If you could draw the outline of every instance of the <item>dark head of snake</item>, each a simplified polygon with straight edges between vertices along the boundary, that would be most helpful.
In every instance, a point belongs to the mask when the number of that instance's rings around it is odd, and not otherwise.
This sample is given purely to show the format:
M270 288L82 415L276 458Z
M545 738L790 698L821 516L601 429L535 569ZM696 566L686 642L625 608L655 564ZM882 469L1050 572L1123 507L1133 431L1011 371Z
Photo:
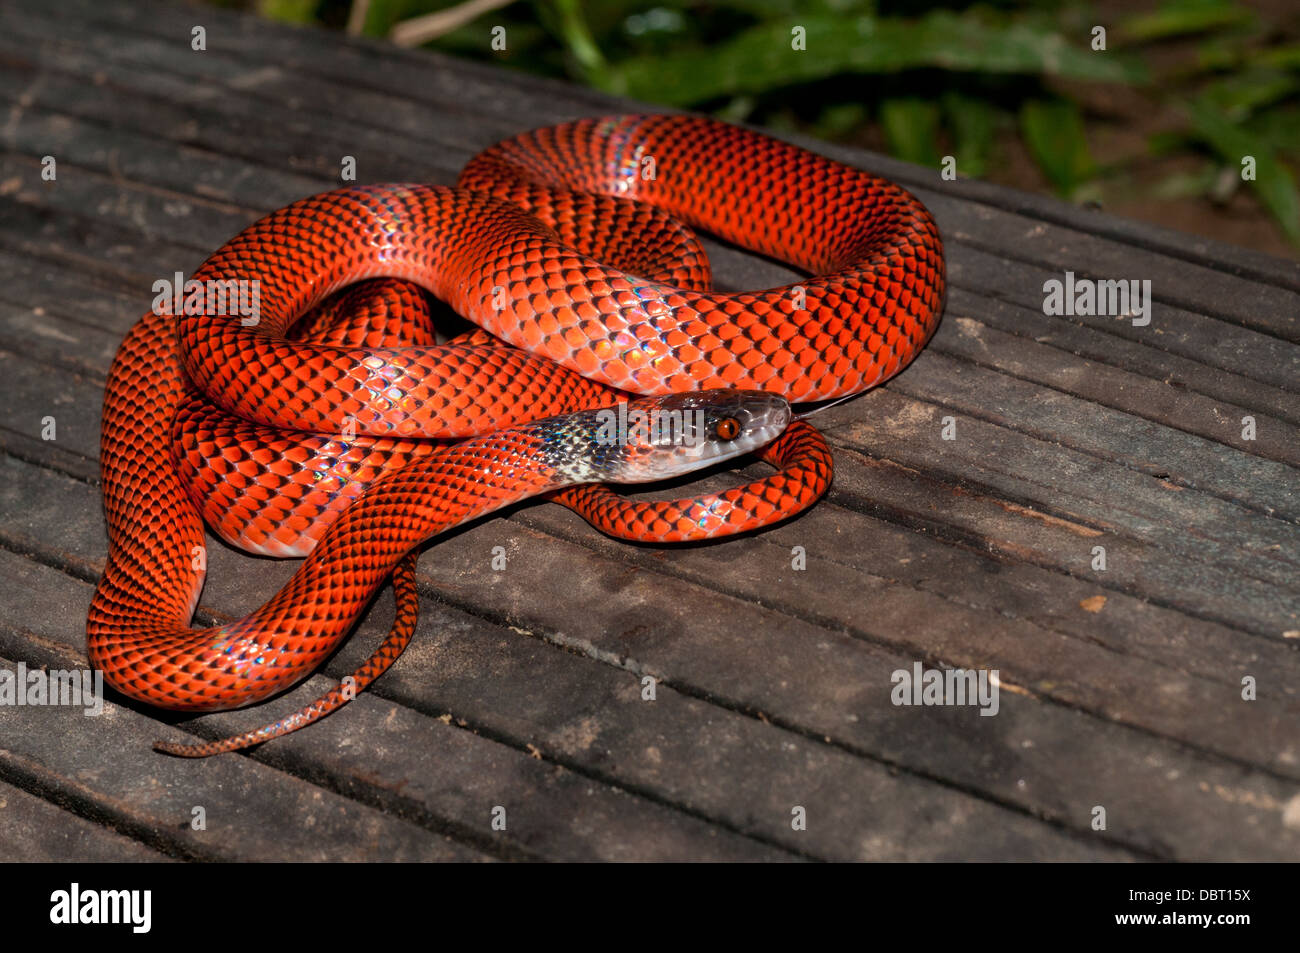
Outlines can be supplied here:
M673 478L756 450L778 438L792 419L791 407L783 397L761 391L714 389L634 400L604 409L583 411L545 419L530 425L544 439L544 460L564 483L642 483Z

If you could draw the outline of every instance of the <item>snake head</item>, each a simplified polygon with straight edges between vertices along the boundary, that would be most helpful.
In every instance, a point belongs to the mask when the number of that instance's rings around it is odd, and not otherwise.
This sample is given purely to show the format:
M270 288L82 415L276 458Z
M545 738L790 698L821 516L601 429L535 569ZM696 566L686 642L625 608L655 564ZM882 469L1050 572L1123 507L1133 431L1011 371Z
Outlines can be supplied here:
M791 405L782 397L760 391L715 389L634 400L618 407L596 412L600 426L595 437L597 444L617 448L607 457L607 474L598 478L605 482L636 483L669 479L762 448L781 434L792 419Z

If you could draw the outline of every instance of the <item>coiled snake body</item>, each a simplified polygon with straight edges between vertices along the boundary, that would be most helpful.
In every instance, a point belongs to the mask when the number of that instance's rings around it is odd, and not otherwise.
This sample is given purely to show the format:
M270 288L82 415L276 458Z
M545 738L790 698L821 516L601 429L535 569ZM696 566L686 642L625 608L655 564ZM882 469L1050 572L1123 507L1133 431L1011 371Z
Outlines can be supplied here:
M501 142L470 161L455 189L415 185L358 186L304 199L257 222L214 253L193 281L257 281L260 305L255 324L221 313L148 313L128 334L111 369L105 394L101 462L111 550L87 622L89 657L118 691L157 706L196 712L240 707L282 691L305 677L335 649L386 579L394 577L399 613L389 638L355 676L357 691L393 662L414 630L413 550L432 535L518 500L547 492L614 536L651 541L690 540L743 532L789 516L812 504L830 482L830 456L820 435L802 420L789 424L788 404L856 394L896 374L922 349L937 325L944 297L943 249L931 215L912 195L888 181L750 131L694 116L632 116L567 123ZM188 627L203 583L203 513L229 542L273 555L310 555L287 586L263 608L242 620L206 631ZM778 473L715 496L655 503L627 501L595 481L630 482L683 472L762 446ZM652 395L634 409L699 411L709 428L692 455L629 437L613 448L595 439L590 413L631 395ZM704 250L685 223L812 274L796 286L751 293L714 292ZM191 755L230 750L293 730L343 702L338 689L288 719L228 741L162 749ZM412 283L443 300L480 328L442 347L434 344L424 298Z

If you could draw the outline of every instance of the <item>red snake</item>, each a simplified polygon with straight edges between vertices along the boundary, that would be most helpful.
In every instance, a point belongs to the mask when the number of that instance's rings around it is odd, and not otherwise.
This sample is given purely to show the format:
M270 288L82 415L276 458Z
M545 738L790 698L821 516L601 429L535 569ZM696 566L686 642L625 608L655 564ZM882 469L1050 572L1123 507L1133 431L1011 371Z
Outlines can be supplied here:
M571 122L507 139L470 160L455 188L399 184L347 188L301 200L254 223L213 254L192 278L199 289L221 282L258 282L256 322L211 306L156 307L129 331L110 370L104 401L101 464L110 548L87 621L88 657L115 689L154 706L198 712L234 708L260 701L301 681L338 647L387 578L393 577L399 611L388 638L350 681L282 721L219 743L158 746L185 756L232 750L294 730L343 703L391 665L415 631L414 553L431 536L518 500L547 493L613 536L661 542L711 538L755 529L800 512L826 491L832 470L826 442L785 403L818 401L860 393L897 373L922 349L938 325L945 289L942 245L933 218L912 194L886 180L754 132L695 116L631 116ZM204 515L224 539L259 553L309 556L280 594L247 618L208 630L189 627L204 579ZM717 495L653 503L626 500L598 481L644 481L757 449L777 473ZM692 226L814 275L794 286L753 293L712 292L708 262ZM630 404L632 410L697 414L696 456L621 431L616 447L595 438L595 408L607 408L630 395L653 395ZM440 347L433 341L426 290L481 328Z

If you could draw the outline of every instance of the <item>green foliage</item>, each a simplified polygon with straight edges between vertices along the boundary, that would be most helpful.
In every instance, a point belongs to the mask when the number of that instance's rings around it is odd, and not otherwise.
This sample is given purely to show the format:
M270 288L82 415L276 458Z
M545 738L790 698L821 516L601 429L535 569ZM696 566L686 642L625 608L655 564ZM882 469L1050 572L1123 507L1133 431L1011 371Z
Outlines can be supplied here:
M1249 70L1212 81L1203 87L1198 97L1206 106L1222 113L1225 118L1234 121L1239 121L1264 108L1288 98L1300 87L1300 75L1264 69Z
M1125 22L1120 32L1121 38L1130 42L1148 41L1203 32L1250 23L1254 18L1253 12L1228 0L1168 0L1156 12L1134 16Z
M1291 241L1300 243L1300 200L1294 180L1265 139L1232 122L1219 108L1202 98L1187 104L1186 108L1191 118L1192 134L1204 142L1230 167L1240 168L1243 161L1253 159L1255 166L1255 178L1247 182L1278 221Z
M269 18L294 23L309 23L314 21L317 12L318 0L258 0L257 5L258 12Z
M1254 156L1257 178L1245 183L1292 240L1300 244L1294 171L1300 148L1300 50L1295 27L1271 22L1240 0L1167 0L1114 22L1102 18L1085 0L989 0L971 3L910 0L516 0L453 29L429 44L441 50L583 83L654 103L707 111L726 119L808 131L823 137L885 147L895 155L933 168L952 154L962 175L980 175L1006 158L1008 143L1018 138L1057 193L1077 201L1096 194L1106 176L1123 176L1125 166L1099 167L1088 148L1089 132L1101 118L1085 109L1082 91L1096 84L1132 84L1185 120L1182 126L1151 137L1153 155L1193 155L1202 166L1157 186L1157 194L1223 196L1244 156ZM450 0L369 0L362 32L385 37L401 21L458 5ZM344 23L353 0L252 0L263 14L286 20ZM1146 64L1174 43L1192 51L1152 75ZM488 49L489 30L505 25L510 43L505 53ZM1093 50L1093 27L1107 27L1108 49Z
M1095 167L1089 151L1081 112L1075 104L1067 100L1058 99L1049 101L1033 100L1026 101L1020 110L1020 128L1031 153L1058 192L1074 198L1080 188L1095 174Z
M994 105L984 99L949 90L942 94L944 119L951 134L953 156L961 156L960 167L962 174L974 177L982 176L993 158L999 133L1011 125L1008 117Z
M934 101L913 97L899 97L885 100L881 105L880 120L890 152L899 157L918 164L937 167L941 159L936 145L938 138L940 107Z
M386 36L395 24L405 20L451 4L426 3L419 0L369 0L365 10L365 18L361 29L364 34L372 36Z
M1059 32L974 11L959 14L940 9L915 19L802 15L759 24L705 50L690 47L671 55L633 57L612 68L603 84L608 91L680 106L698 105L728 94L749 93L846 74L888 74L931 67L957 72L1040 75L1103 82L1136 82L1143 76L1140 66L1118 56L1098 56L1082 45L1071 46ZM791 49L798 29L803 29L805 50Z

